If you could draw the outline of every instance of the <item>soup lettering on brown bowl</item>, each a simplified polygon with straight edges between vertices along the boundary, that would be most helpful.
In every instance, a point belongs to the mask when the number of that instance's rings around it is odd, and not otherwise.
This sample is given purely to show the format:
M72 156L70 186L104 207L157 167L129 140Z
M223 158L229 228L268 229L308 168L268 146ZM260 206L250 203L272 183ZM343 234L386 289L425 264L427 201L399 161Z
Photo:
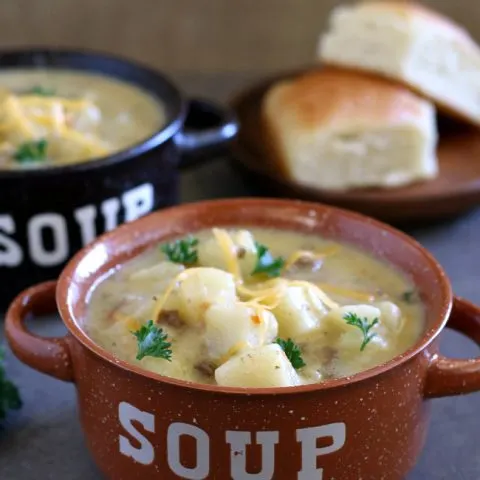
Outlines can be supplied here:
M287 200L235 199L188 204L154 213L106 234L75 255L57 282L44 282L21 293L12 304L6 318L6 335L15 354L25 363L42 372L77 385L82 424L91 453L107 479L140 479L159 475L167 479L247 478L255 472L257 478L286 480L328 478L401 480L414 465L425 442L431 398L480 391L480 359L456 360L440 355L438 337L444 326L452 327L480 343L480 310L463 299L453 298L448 280L438 263L414 240L389 226L350 212L322 205ZM41 338L27 331L25 317L54 310L56 305L69 332L65 338Z
M159 208L175 204L178 200L178 168L192 165L221 151L238 130L236 120L228 110L207 101L185 99L177 88L162 74L127 60L90 52L54 50L0 51L0 282L5 285L0 296L0 308L5 308L14 295L27 286L38 281L56 278L72 255L98 235Z

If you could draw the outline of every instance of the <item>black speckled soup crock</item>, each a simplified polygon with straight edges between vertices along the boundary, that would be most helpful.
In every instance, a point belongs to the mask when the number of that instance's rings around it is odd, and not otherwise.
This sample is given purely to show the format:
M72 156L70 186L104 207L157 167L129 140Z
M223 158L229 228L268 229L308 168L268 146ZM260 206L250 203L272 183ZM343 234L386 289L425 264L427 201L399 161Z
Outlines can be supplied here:
M162 74L128 60L92 52L43 49L32 50L0 52L0 69L18 68L66 69L100 73L129 82L146 90L163 104L166 111L167 122L161 129L140 143L113 155L84 163L24 171L0 171L0 310L4 310L15 295L27 286L46 280L56 278L72 255L100 234L113 229L121 223L131 221L159 208L175 204L178 200L179 168L191 166L220 152L236 134L239 126L231 112L208 101L186 99L172 82Z

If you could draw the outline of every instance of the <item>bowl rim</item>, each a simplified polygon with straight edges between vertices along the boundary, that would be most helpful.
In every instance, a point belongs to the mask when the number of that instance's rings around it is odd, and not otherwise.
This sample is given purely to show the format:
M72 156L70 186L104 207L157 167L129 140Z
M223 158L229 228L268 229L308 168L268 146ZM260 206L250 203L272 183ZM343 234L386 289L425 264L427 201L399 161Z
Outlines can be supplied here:
M126 148L115 153L83 162L65 165L51 166L44 168L9 170L0 170L0 179L14 179L21 178L27 175L31 177L36 176L42 177L94 170L127 161L152 150L161 145L171 138L182 128L187 112L187 105L181 92L169 76L140 61L129 58L125 56L88 48L37 47L0 48L0 71L34 67L36 58L43 57L51 59L57 57L80 57L89 60L112 62L143 74L168 87L174 95L179 105L179 109L170 120L145 138ZM104 72L101 68L77 69L86 73L99 74L119 80L145 91L157 98L158 104L162 99L159 91L148 90L140 84L130 80L125 80L122 76ZM24 57L24 62L13 66L5 66L3 56L17 56ZM50 69L77 70L74 65L63 64L59 68L48 64L42 68ZM163 99L164 103L169 103L173 100Z
M405 363L425 350L439 335L445 326L451 313L453 298L452 288L445 272L433 255L412 237L380 221L352 211L324 204L298 200L250 197L206 200L183 204L160 210L129 223L121 225L112 231L105 233L75 254L62 272L58 280L56 292L57 307L63 322L71 335L87 349L101 359L129 373L138 375L147 379L194 391L204 391L216 394L245 395L249 396L286 395L326 391L355 384L384 374ZM385 363L350 376L327 380L323 382L289 387L267 387L259 388L229 387L192 382L161 375L147 370L116 357L91 339L80 327L67 300L69 288L73 285L72 279L78 266L89 252L125 231L133 231L147 233L148 229L141 228L154 217L158 223L163 217L171 214L180 215L187 212L194 212L200 208L204 210L219 205L225 208L257 209L266 206L280 209L293 206L301 207L305 210L327 210L330 215L338 215L369 224L377 229L386 231L419 252L424 258L437 277L442 293L440 309L442 313L432 327L427 329L411 348ZM94 285L104 277L96 276ZM110 250L108 254L110 258L115 256ZM82 296L88 292L81 292Z

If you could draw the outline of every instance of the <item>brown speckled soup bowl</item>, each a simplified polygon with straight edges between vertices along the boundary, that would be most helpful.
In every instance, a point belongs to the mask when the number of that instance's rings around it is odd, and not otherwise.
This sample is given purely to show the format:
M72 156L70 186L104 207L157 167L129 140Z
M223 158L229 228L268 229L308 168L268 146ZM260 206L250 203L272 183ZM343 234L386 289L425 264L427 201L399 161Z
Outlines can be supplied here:
M446 358L439 353L439 335L444 327L454 328L480 344L480 310L463 299L452 297L451 287L442 269L429 253L411 238L388 226L360 215L323 205L286 200L256 199L232 199L189 204L154 213L104 235L79 253L70 261L57 282L42 283L21 293L12 304L6 317L6 333L13 352L26 364L39 371L77 385L81 421L91 453L106 478L117 480L173 479L258 480L401 480L414 465L425 441L429 418L429 399L480 391L480 359L463 360ZM283 388L245 389L194 384L148 372L119 360L93 342L83 331L88 307L88 292L106 272L159 242L200 229L218 226L264 226L318 234L333 240L352 244L396 266L416 284L426 308L426 329L414 347L385 364L348 378L328 380L320 384ZM24 324L28 316L54 311L57 306L69 333L63 338L41 338L30 332Z
M90 51L48 49L0 50L0 73L15 69L54 71L58 69L97 74L121 80L148 93L165 111L165 121L156 131L137 143L119 152L87 162L23 170L0 170L0 310L4 311L15 296L26 287L41 281L56 279L72 255L99 235L123 223L134 220L152 211L179 203L179 169L192 166L222 153L239 128L232 111L211 101L187 98L173 82L162 73L130 60Z

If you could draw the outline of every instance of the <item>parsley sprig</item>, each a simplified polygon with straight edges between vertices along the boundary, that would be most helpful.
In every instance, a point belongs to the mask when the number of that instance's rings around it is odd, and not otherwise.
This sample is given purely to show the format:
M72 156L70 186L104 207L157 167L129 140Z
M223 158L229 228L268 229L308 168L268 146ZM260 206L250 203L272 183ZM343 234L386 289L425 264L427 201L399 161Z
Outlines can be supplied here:
M147 356L162 358L171 362L172 355L171 344L168 340L168 336L162 329L155 326L152 320L150 320L138 330L132 333L137 339L137 360L140 360Z
M289 360L293 367L297 370L305 366L306 366L301 354L301 351L297 344L290 338L286 340L279 338L277 338L275 342L280 346Z
M190 236L183 239L180 239L170 243L165 244L160 247L162 252L166 255L171 262L189 265L195 264L198 260L198 255L196 247L199 241L195 237Z
M44 87L40 85L35 85L37 86L32 87L30 91L28 93L33 94L31 95L46 96L51 96L55 95L55 89L51 88Z
M22 402L17 388L12 382L7 379L5 370L3 366L4 354L3 350L0 348L0 421L6 418L8 410L17 410L22 407Z
M416 290L407 290L401 295L401 299L405 302L409 304L413 304L417 302L418 300L418 294Z
M353 326L357 328L362 332L363 336L363 340L359 350L363 352L366 347L370 342L377 334L371 331L373 327L379 323L378 317L370 322L368 320L366 317L361 318L356 313L350 312L345 314L343 318L347 324Z
M47 147L48 143L45 139L41 139L37 141L31 141L22 143L14 154L14 159L21 163L39 162L45 160L47 156Z
M252 270L252 275L259 274L264 274L271 278L280 276L282 270L285 264L285 260L281 257L274 257L266 246L258 242L255 242L256 248L257 259L255 267L253 271Z

